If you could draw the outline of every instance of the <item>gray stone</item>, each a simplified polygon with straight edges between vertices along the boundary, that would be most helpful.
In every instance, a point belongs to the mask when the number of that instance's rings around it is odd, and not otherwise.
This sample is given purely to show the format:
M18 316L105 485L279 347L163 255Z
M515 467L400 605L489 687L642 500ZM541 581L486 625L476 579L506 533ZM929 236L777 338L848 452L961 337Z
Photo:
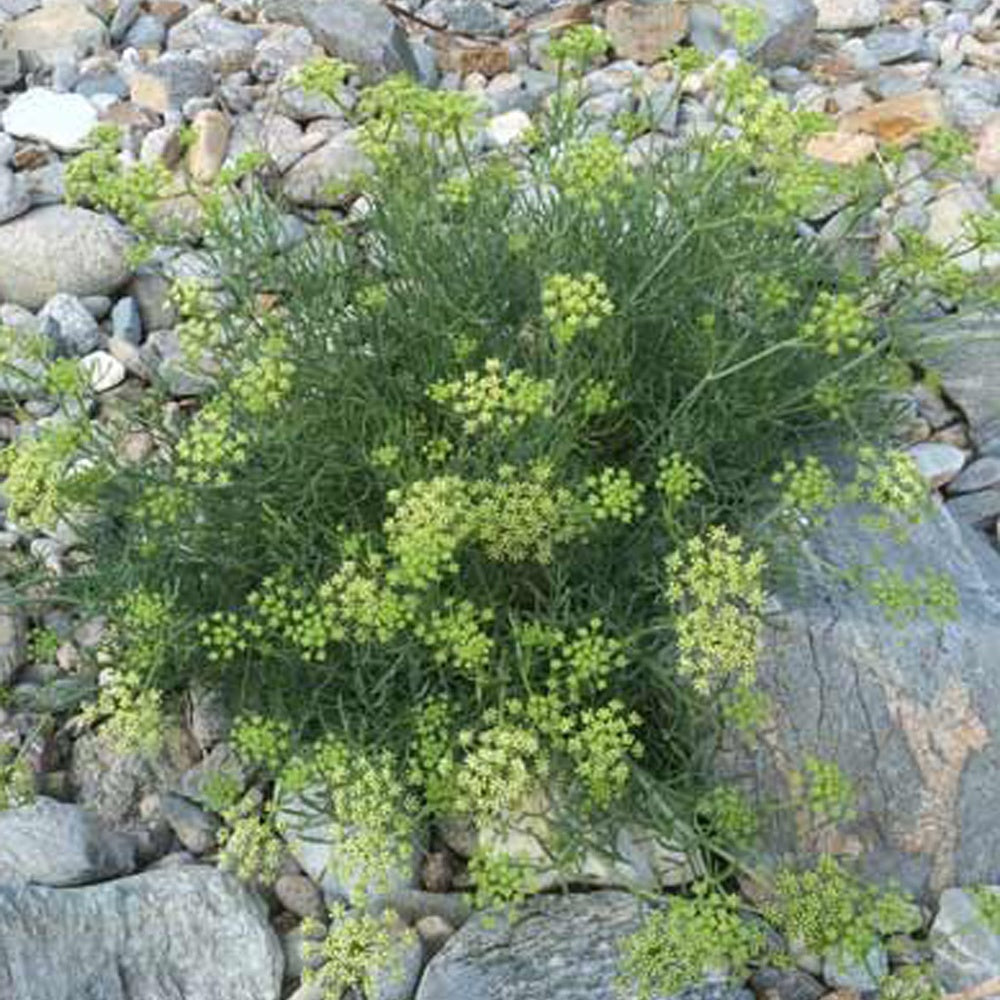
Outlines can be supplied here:
M77 296L60 292L48 300L38 315L42 321L50 321L53 326L56 342L63 353L72 356L81 357L97 349L101 344L99 326L94 318Z
M421 14L433 23L442 23L453 31L471 35L503 35L510 18L492 4L479 0L432 0L421 9Z
M175 53L168 53L152 64L133 69L128 77L132 102L162 114L178 110L192 98L203 97L211 93L213 84L212 71L206 63L199 59Z
M228 148L228 162L232 163L240 156L249 152L264 153L280 173L284 173L308 152L315 148L315 140L304 135L300 126L289 118L277 113L269 114L250 113L241 115L235 120Z
M748 55L765 66L796 65L805 59L809 52L817 22L817 9L812 0L737 0L735 6L748 6L760 12L764 20L764 30L760 38L749 47ZM690 20L690 38L698 49L713 55L733 47L733 41L723 29L720 12L716 5L700 2L692 5Z
M283 188L285 194L293 204L315 207L329 207L339 205L356 193L352 183L357 176L370 173L373 168L371 163L358 147L356 130L350 130L334 137L318 149L302 158L285 174Z
M890 64L920 56L924 49L924 35L921 29L910 29L896 25L890 25L879 29L868 35L864 41L865 48L877 59L879 64Z
M26 640L24 614L21 608L11 601L12 592L5 586L0 586L0 689L8 684L20 668L24 665L26 652Z
M142 343L143 335L143 325L140 307L136 299L130 296L125 296L117 301L111 311L112 335L137 347Z
M719 759L720 774L745 775L751 791L767 800L786 798L796 764L812 756L836 764L853 783L858 816L835 832L809 824L807 816L776 815L761 837L773 853L796 852L804 859L829 848L854 856L873 880L896 880L905 889L923 896L957 882L978 881L994 871L1000 836L995 818L1000 807L1000 789L993 778L1000 764L1000 678L994 666L1000 641L1000 559L984 539L957 524L945 508L908 530L905 541L865 525L854 508L842 508L817 532L801 560L797 590L781 594L780 607L768 627L759 672L760 687L771 699L771 716L753 746L735 746ZM911 581L920 574L937 573L954 583L958 599L957 618L942 625L923 612L897 626L860 589L809 569L815 562L810 552L842 569L888 567Z
M283 960L280 944L267 922L265 907L233 878L206 866L183 866L149 872L97 886L71 890L36 887L0 889L0 996L28 998L23 989L29 983L31 1000L81 1000L85 997L125 1000L279 1000Z
M634 897L622 892L604 891L580 895L536 896L519 908L513 922L504 914L478 914L467 922L426 966L415 1000L508 1000L601 1000L613 998L635 1000L635 989L616 989L619 967L619 947L624 938L639 928L643 905ZM682 993L685 1000L749 1000L751 993L722 984L707 984Z
M160 19L151 14L141 14L129 28L123 41L124 45L138 49L161 49L167 37L167 28Z
M880 22L882 15L880 0L815 0L818 12L817 31L847 31L873 27Z
M0 223L8 221L26 212L31 206L31 196L28 191L22 175L16 174L4 166L0 166Z
M324 919L326 910L320 890L307 876L298 874L281 875L275 882L274 893L280 904L291 913L304 918Z
M257 44L264 38L264 32L258 27L239 23L221 16L208 4L197 9L170 29L167 39L167 48L172 51L184 51L199 50L207 53L212 68L221 73L226 74L251 68Z
M972 462L956 477L947 485L946 492L950 495L956 495L972 493L1000 485L1000 457L992 456L986 456Z
M888 955L882 945L875 945L862 961L845 954L832 953L823 958L823 978L831 987L860 992L877 991L879 980L889 973Z
M63 0L46 4L13 20L5 26L4 30L9 46L20 50L29 69L51 70L60 64L74 63L88 55L107 47L108 36L103 22L82 3L75 0Z
M950 498L947 503L947 509L957 521L974 527L989 528L1000 516L1000 488L990 488L973 493L965 494Z
M127 374L124 364L107 351L99 350L92 352L81 358L79 364L81 369L87 374L89 387L93 393L98 394L108 391L120 385L125 381Z
M75 886L127 874L135 869L135 844L130 838L109 830L97 817L78 806L39 797L31 805L0 812L0 893L5 885L27 883L51 886ZM4 934L0 932L0 951L2 951ZM3 962L0 960L0 983L2 979Z
M212 783L222 777L232 782L241 794L246 785L246 776L238 755L228 743L218 743L203 760L185 771L176 785L177 790L185 797L202 805L211 806L209 791Z
M23 72L20 51L7 42L3 33L2 25L0 25L0 91L14 88L20 80Z
M909 453L914 460L919 470L933 488L938 488L948 483L958 475L964 467L967 455L963 450L950 444L929 441L917 444L909 449Z
M139 353L146 364L163 382L169 393L175 397L199 396L209 392L215 384L210 376L198 370L194 370L186 357L177 334L174 330L158 330L149 334Z
M934 973L945 990L957 992L964 990L1000 975L1000 936L983 921L975 894L969 888L949 888L941 894L929 938L932 951ZM985 886L978 890L996 897L1000 891L996 886Z
M272 20L282 21L306 27L328 53L355 65L366 80L373 81L398 72L406 72L416 78L418 69L404 29L377 0L267 0L261 5Z
M818 1000L827 993L827 987L807 972L797 968L782 969L769 967L765 967L755 971L750 978L748 984L756 996L781 1000Z
M22 172L23 181L30 198L32 207L39 207L61 203L65 197L65 166L61 160L55 160L33 170Z
M974 75L971 71L937 76L935 82L942 95L945 111L950 124L971 132L979 132L996 111L1000 98L1000 78L997 74L987 75Z
M16 148L16 144L13 138L0 131L0 166L7 166L12 160L14 156Z
M323 53L322 48L316 44L308 30L300 26L288 25L275 25L273 30L257 45L251 67L253 74L260 82L273 83L290 71L315 58Z
M63 152L70 152L82 149L98 120L97 110L86 98L78 94L60 93L42 87L35 87L15 97L0 117L3 128L14 137L42 141Z
M171 793L167 793L162 796L161 803L162 814L184 848L195 855L205 854L216 846L216 837L219 827L218 821L197 805L182 797Z
M131 240L125 228L109 217L82 208L56 205L36 209L0 226L0 299L32 309L40 309L47 300L60 291L81 296L97 294L112 294L129 279L131 268L126 259Z
M1000 314L983 314L963 317L950 317L925 325L920 331L919 356L940 378L943 389L949 400L958 407L967 420L971 439L979 453L1000 455L1000 396L995 389L1000 383Z
M110 37L113 42L120 43L140 13L142 5L142 0L118 0L109 28Z

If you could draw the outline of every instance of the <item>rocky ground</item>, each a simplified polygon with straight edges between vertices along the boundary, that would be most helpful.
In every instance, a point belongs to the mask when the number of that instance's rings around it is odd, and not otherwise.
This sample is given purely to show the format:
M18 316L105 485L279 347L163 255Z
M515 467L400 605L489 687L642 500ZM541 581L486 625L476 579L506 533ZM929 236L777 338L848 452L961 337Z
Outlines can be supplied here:
M323 51L354 62L366 79L405 69L430 85L476 92L483 98L481 149L515 142L556 83L544 46L568 23L604 24L615 49L607 64L587 75L587 108L638 155L676 143L712 121L708 81L695 74L675 107L676 83L658 60L668 46L686 42L715 55L730 45L708 4L615 2L554 5L548 0L408 0L384 5L372 0L51 0L0 0L0 325L9 339L40 331L88 368L96 414L129 404L155 374L166 380L178 401L199 393L199 383L183 370L168 289L173 278L203 272L190 200L181 190L161 211L192 223L190 246L157 249L142 267L130 263L131 234L112 217L64 203L64 167L99 121L124 127L127 156L208 183L243 151L267 152L289 205L288 240L300 240L321 210L344 208L329 187L354 173L359 155L339 108L296 87L294 69ZM303 966L300 918L321 915L338 890L325 873L325 847L293 842L279 879L253 893L213 866L217 826L200 790L206 772L239 768L226 739L229 723L210 696L193 693L186 721L159 762L117 755L88 733L73 739L38 724L74 694L73 664L100 639L100 623L45 622L63 641L48 657L29 652L19 614L0 597L0 738L29 758L43 794L34 805L0 812L0 998L54 1000L88 996L125 1000L268 1000L315 995L297 983ZM965 791L959 787L967 760L992 743L995 650L1000 647L1000 575L980 537L994 537L1000 509L1000 319L981 316L948 320L923 341L939 383L912 394L906 440L944 507L941 522L904 555L942 553L963 582L963 619L947 644L929 636L906 656L914 674L928 661L941 665L939 683L919 704L905 702L897 673L859 701L900 733L903 779L880 804L893 822L927 812L917 869L899 868L917 890L996 876L996 776L1000 761L988 756ZM972 139L974 170L936 185L919 181L885 204L864 238L869 246L887 245L897 225L916 227L943 244L1000 189L1000 4L995 0L765 0L766 30L754 54L792 104L834 115L838 130L814 141L814 156L852 163L937 125L955 126ZM638 903L616 890L614 870L588 876L596 892L530 902L527 924L489 926L469 912L452 874L454 855L445 850L421 857L402 879L392 903L419 934L417 943L400 934L403 981L380 983L379 1000L462 1000L479 997L611 998L615 942L637 924ZM1000 938L981 925L967 893L953 888L935 906L933 958L947 990L961 990L1000 973ZM861 647L879 650L878 626L826 603L800 619L834 698L844 687L835 674ZM832 988L869 989L871 973L808 963L809 970L762 971L748 984L759 997L816 1000ZM6 520L0 548L29 549L57 573L74 542L65 532L31 533ZM794 729L794 740L845 747L860 708L845 701L833 714L848 721L833 731L821 720ZM9 382L2 388L26 395L21 421L0 415L0 441L12 440L51 416L52 404ZM644 135L625 137L615 122L644 102L666 111ZM853 774L881 758L883 742L864 740ZM747 990L706 982L703 1000L746 997ZM838 222L835 204L804 224L820 235ZM980 837L978 850L945 829L962 821ZM902 834L879 855L888 871L898 864ZM971 254L962 264L977 271L1000 263ZM800 707L825 701L809 688L799 692ZM902 169L919 169L923 153L910 149ZM670 880L683 881L683 864L672 865Z

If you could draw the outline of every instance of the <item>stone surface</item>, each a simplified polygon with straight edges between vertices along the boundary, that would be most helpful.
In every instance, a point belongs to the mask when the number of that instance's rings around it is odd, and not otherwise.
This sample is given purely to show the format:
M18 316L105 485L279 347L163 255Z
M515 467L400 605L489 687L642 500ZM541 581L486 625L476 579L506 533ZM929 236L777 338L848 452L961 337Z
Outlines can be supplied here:
M926 234L932 243L953 252L969 246L970 242L967 227L969 220L990 212L990 203L986 195L978 188L964 183L955 183L945 188L928 206L928 225ZM959 253L953 258L955 263L967 271L975 272L1000 268L1000 250L974 249Z
M936 442L923 442L911 447L909 451L922 475L926 478L932 487L939 488L948 483L960 473L965 464L967 456L965 452L953 445Z
M817 31L848 31L874 27L879 23L882 15L880 0L815 0L817 9Z
M26 647L25 621L22 609L11 601L12 593L4 584L0 583L0 688L9 683L25 661Z
M188 56L171 53L152 64L133 71L128 79L132 101L140 106L162 114L172 110L178 110L189 100L210 94L213 82L211 69L202 61Z
M924 133L945 124L945 115L941 95L937 90L925 89L878 102L866 108L849 112L841 116L839 126L841 131L866 133L874 136L879 140L907 146Z
M161 808L163 816L185 849L196 855L204 854L216 847L216 836L219 826L218 821L198 806L183 797L167 792L161 798Z
M1000 458L993 456L986 456L972 462L957 476L947 485L946 492L950 495L958 495L977 492L1000 484Z
M207 109L198 113L192 122L193 140L188 153L187 164L190 175L197 183L206 185L211 183L217 176L225 159L230 135L229 119L221 112L213 109Z
M488 121L485 132L487 144L490 148L503 149L517 142L532 128L532 122L529 116L522 110L511 110L495 116Z
M78 806L40 797L32 804L15 809L0 812L0 893L4 885L23 882L51 886L69 886L80 885L130 873L135 868L135 845L131 839L110 830L97 817ZM0 919L0 953L3 947L3 923ZM4 963L0 960L0 983Z
M640 903L626 893L604 891L581 895L535 897L520 907L513 923L503 914L495 914L492 927L484 913L475 915L452 937L426 967L415 1000L509 1000L634 1000L636 993L629 989L617 991L615 981L619 974L619 947L623 938L637 929L641 919ZM686 1000L749 1000L752 993L724 985L707 985L684 992Z
M323 919L326 912L321 891L307 876L298 874L281 875L276 881L274 887L275 896L284 908L299 917L311 917L315 919Z
M81 1000L85 997L124 1000L279 1000L283 961L280 944L267 922L264 906L230 876L208 867L188 866L158 870L82 889L0 887L0 997L26 997L25 984L30 984L30 1000Z
M80 357L94 351L100 345L100 336L98 324L78 296L60 292L47 301L39 314L39 318L49 326L61 353L72 356Z
M980 133L973 161L976 170L985 175L992 178L1000 177L1000 111L987 121Z
M6 25L5 30L8 45L20 51L31 69L53 69L57 64L78 61L88 54L106 48L109 38L103 22L84 3L73 0L45 3L38 9L25 14Z
M945 990L957 992L977 985L989 979L1000 976L1000 936L988 927L982 918L974 894L967 889L951 888L941 894L930 935L934 971ZM984 886L982 890L996 896L1000 891L996 886Z
M15 173L4 166L0 166L0 223L8 221L24 213L31 207L31 197L23 176Z
M816 25L817 13L813 0L737 0L735 6L750 7L763 15L764 28L760 38L749 46L746 54L766 66L794 65L804 60L809 53ZM702 2L692 4L690 22L690 36L694 46L713 55L734 47L733 41L723 29L718 5Z
M826 132L812 137L806 145L805 150L812 157L832 164L852 166L862 162L874 154L877 147L877 141L873 136L862 133Z
M82 208L52 205L36 209L0 226L0 300L14 303L33 310L41 308L49 298L59 291L81 296L114 293L129 277L131 268L126 259L130 238L122 226L109 217Z
M350 191L350 183L356 175L370 172L373 166L356 145L356 132L352 130L335 136L323 146L299 160L285 175L283 189L286 196L294 204L315 207L329 207L342 204Z
M669 48L683 40L687 33L689 17L687 6L675 2L639 3L632 0L616 0L607 10L606 28L611 45L619 57L641 63L652 63L662 59Z
M198 8L170 29L167 39L168 50L185 52L195 50L206 53L214 70L224 74L249 69L253 61L255 48L265 35L260 27L241 23L221 16L212 5L205 5Z
M904 543L863 525L854 509L840 509L811 543L816 553L842 567L885 566L911 579L918 573L944 573L958 589L958 619L941 626L922 613L898 627L856 587L812 578L802 569L796 593L781 596L782 609L768 631L760 671L762 689L772 697L772 713L758 743L719 759L722 773L750 775L748 783L756 794L785 796L797 762L813 756L836 763L855 785L858 817L835 832L814 827L806 814L777 818L762 839L774 853L797 849L804 857L829 848L855 856L874 879L897 880L906 889L924 895L950 884L980 880L993 872L1000 839L995 817L1000 805L1000 788L993 779L1000 764L1000 740L996 739L1000 700L1000 678L994 666L1000 639L1000 558L977 534L956 524L945 508L911 530Z
M405 72L417 77L418 68L405 32L401 26L377 0L267 0L262 6L272 20L283 21L305 27L329 55L335 56L355 65L367 80L374 81L397 72Z
M15 97L0 117L3 128L10 134L18 138L33 139L47 143L61 152L77 151L84 147L88 136L98 122L97 109L85 98L76 94L58 93L43 87L35 87Z
M995 389L1000 383L1000 313L950 318L922 327L918 350L920 359L937 373L947 397L958 407L968 422L971 439L979 453L1000 455L1000 396Z

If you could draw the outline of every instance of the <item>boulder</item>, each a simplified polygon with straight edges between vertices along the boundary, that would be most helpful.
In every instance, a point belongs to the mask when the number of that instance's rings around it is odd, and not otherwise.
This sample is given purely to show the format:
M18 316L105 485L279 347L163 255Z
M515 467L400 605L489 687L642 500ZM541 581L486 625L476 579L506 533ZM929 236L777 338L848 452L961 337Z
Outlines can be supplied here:
M620 974L619 948L624 938L640 927L642 906L632 895L611 890L578 895L536 896L517 909L513 919L503 913L477 914L455 933L427 966L415 1000L507 1000L603 1000L607 998L635 1000L635 990L618 988L616 982ZM685 1000L750 1000L750 992L723 984L707 984L684 992Z
M328 207L340 205L357 193L355 181L358 176L372 172L372 164L356 145L356 130L350 130L334 137L318 149L304 156L288 170L284 177L283 190L288 199L295 204L313 207Z
M121 225L109 217L78 207L52 205L36 209L0 226L0 301L10 302L32 310L40 309L55 293L64 292L79 296L112 295L129 279L131 268L126 258L131 238Z
M0 118L3 128L13 137L43 141L62 153L81 150L86 144L88 137L98 122L97 110L86 98L78 94L61 93L42 87L34 87L14 98Z
M405 72L417 78L418 67L404 29L378 0L266 0L262 7L272 21L279 21L305 27L329 54L354 65L369 83L395 73Z
M0 892L5 885L25 882L49 886L79 885L129 873L135 868L135 846L131 839L108 829L97 817L78 806L40 797L29 805L0 812Z
M809 756L836 763L854 785L856 817L835 827L813 822L806 810L776 812L760 839L773 854L796 854L805 861L824 850L854 857L872 879L899 882L904 889L924 897L951 884L980 881L994 874L1000 834L995 818L1000 807L1000 788L994 778L1000 765L1000 674L996 669L996 651L1000 646L1000 557L985 541L942 509L910 528L905 538L865 525L855 508L839 508L804 547L796 589L789 587L776 599L781 608L767 625L758 683L770 699L770 715L756 741L731 748L718 760L721 774L744 782L759 801L789 801L789 790L798 786L802 764ZM947 577L957 588L958 608L955 619L940 625L924 612L896 624L857 587L835 580L829 572L808 569L820 559L839 567L884 566L910 579L929 572Z
M1000 976L1000 935L997 928L984 918L982 899L992 902L995 907L1000 888L994 886L984 886L972 891L966 889L952 888L942 892L930 935L934 971L943 989L957 992L975 987L986 981Z
M29 69L52 69L60 63L71 62L76 63L88 55L106 48L108 44L108 33L102 21L83 3L76 0L63 0L48 3L13 20L5 26L5 33L9 47L20 51Z
M763 19L763 31L759 38L748 46L747 55L763 65L772 67L798 64L808 56L816 27L817 10L813 0L735 0L734 6L747 7L757 12ZM699 50L714 55L734 46L734 41L723 28L720 5L701 1L692 4L690 19L690 36L693 43Z
M36 1000L80 1000L84 997L119 1000L278 1000L284 962L279 941L268 924L264 905L230 876L209 867L189 866L160 869L99 885L71 890L36 887L0 887L0 996Z

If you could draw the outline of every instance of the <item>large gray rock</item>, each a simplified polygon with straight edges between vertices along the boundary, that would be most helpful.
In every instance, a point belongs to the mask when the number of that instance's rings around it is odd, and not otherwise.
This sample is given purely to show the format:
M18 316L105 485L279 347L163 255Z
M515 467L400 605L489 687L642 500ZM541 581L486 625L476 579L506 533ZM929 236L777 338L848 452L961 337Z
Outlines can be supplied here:
M764 66L779 66L800 63L808 56L816 27L818 10L812 0L735 0L734 6L752 8L762 16L764 28L760 38L750 45L746 53ZM715 54L734 46L733 40L723 28L719 4L700 2L692 5L690 20L690 37L694 45L703 52Z
M126 258L131 239L125 229L113 219L82 208L54 205L36 209L0 226L0 301L11 302L33 310L40 309L56 292L65 292L82 297L92 295L113 295L128 279L132 270Z
M856 587L834 581L827 573L810 576L804 559L797 592L781 596L782 608L768 628L759 676L762 689L771 697L771 715L758 739L720 759L722 772L743 777L762 800L787 799L804 761L811 756L836 763L855 785L857 818L836 828L813 823L806 812L781 811L761 839L773 852L796 851L804 858L828 849L855 856L873 878L897 882L920 896L952 884L981 881L994 875L1000 840L996 817L1000 808L1000 677L996 656L1000 645L1000 556L979 536L942 510L911 529L904 542L861 524L856 510L840 509L811 542L810 551L842 568L876 564L900 571L908 580L929 571L952 579L959 598L957 619L940 626L922 611L900 627Z
M924 327L919 347L920 358L940 377L942 388L949 400L960 409L968 422L972 441L979 453L1000 455L1000 314L983 314L958 319L950 317Z
M537 896L518 909L512 922L504 915L478 915L469 920L428 964L415 1000L634 1000L634 991L616 989L616 980L620 974L619 950L622 940L641 925L641 904L630 894L610 890L580 895ZM749 991L715 984L684 991L685 1000L749 1000Z
M107 47L108 35L103 22L83 3L71 0L43 4L39 9L26 13L7 24L4 29L9 47L19 50L30 69L52 69L60 63L77 62L86 56Z
M375 81L394 73L405 72L418 77L418 68L404 29L377 0L267 0L262 6L272 21L281 21L305 27L329 54L355 65L366 80Z
M0 890L6 884L32 883L49 886L79 885L129 873L135 868L135 845L131 839L108 829L97 817L78 806L40 797L31 804L0 813Z
M279 942L267 922L265 907L233 878L210 867L191 866L153 871L92 887L71 890L34 887L24 889L0 887L0 996L36 1000L223 1000L278 1000L284 959Z
M961 889L948 889L941 895L938 910L931 928L930 941L935 972L940 983L947 990L956 992L970 988L1000 975L1000 935L983 918L980 903L972 892ZM999 890L991 885L978 891L996 896Z
M370 160L361 152L356 143L356 130L350 130L334 137L318 149L304 156L288 170L284 177L283 190L288 199L295 204L316 207L328 207L342 204L352 194L357 195L355 180L358 176L370 173L373 168Z

